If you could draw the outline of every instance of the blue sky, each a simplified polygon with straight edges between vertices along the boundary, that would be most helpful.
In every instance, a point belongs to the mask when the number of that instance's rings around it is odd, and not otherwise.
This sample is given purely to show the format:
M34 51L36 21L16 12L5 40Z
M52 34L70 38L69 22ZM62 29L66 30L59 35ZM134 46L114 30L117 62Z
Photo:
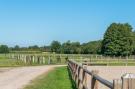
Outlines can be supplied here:
M81 43L90 41L94 40L98 40L103 38L103 35L107 27L113 22L118 22L125 23L127 22L133 26L134 29L135 25L135 1L133 0L0 0L0 44L6 44L10 46L18 45L23 46L34 45L36 44L40 46L47 45L49 45L53 40L57 40L61 42L64 42L68 40L75 41L80 41Z

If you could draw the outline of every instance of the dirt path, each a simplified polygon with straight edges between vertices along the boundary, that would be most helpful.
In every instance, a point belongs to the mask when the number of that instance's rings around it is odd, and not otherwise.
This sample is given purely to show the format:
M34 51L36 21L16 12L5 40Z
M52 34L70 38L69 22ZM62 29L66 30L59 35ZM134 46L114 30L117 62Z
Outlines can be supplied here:
M5 72L3 68L1 69L0 70L4 71L2 72L0 72L0 89L21 89L26 85L32 80L38 76L44 73L48 73L47 72L55 67L57 67L60 65L50 66L52 65L48 66L39 66L29 67L25 67L11 68L10 70L10 67L7 71L7 68Z

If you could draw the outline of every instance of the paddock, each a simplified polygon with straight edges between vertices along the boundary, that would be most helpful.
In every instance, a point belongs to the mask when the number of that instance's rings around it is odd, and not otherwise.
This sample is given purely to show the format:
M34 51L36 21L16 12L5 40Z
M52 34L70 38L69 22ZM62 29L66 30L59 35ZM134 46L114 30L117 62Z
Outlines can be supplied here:
M87 66L87 68L89 71L94 70L98 70L98 75L102 77L102 78L107 80L113 83L113 80L116 79L121 79L122 76L127 73L131 73L135 74L135 66ZM100 83L99 83L98 87L99 85L99 89L111 89L109 88L108 88L104 85ZM90 85L89 76L87 81L88 83L88 87L90 87Z
M78 88L79 89L135 89L135 84L134 86L135 80L135 66L90 66L84 65L81 63L77 63L77 62L72 60L68 60L68 65L70 72L72 76L72 78L75 82Z

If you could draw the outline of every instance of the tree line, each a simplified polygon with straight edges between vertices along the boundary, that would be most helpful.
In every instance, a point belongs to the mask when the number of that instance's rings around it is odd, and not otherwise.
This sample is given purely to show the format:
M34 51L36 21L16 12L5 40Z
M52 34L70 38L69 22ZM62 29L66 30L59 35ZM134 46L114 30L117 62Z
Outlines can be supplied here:
M40 47L36 45L27 47L20 47L17 45L14 47L9 47L6 45L1 45L0 48L0 53L7 53L11 51L33 51L48 52L52 52L64 54L99 54L113 56L124 56L133 55L135 52L135 32L130 24L126 23L112 23L107 29L104 35L103 39L95 41L91 41L86 43L75 42L71 42L70 40L66 42L62 43L61 43L58 41L52 41L52 43L48 46L46 46Z

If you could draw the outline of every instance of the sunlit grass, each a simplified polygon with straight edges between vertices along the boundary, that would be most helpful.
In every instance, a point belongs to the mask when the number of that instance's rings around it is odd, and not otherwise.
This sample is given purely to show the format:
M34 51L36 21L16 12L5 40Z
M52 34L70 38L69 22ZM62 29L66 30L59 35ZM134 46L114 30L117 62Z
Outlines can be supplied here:
M42 75L36 79L32 81L30 85L27 86L23 89L77 89L73 86L72 85L68 72L67 67L58 67L60 68L56 68L48 73L47 75L45 74Z

